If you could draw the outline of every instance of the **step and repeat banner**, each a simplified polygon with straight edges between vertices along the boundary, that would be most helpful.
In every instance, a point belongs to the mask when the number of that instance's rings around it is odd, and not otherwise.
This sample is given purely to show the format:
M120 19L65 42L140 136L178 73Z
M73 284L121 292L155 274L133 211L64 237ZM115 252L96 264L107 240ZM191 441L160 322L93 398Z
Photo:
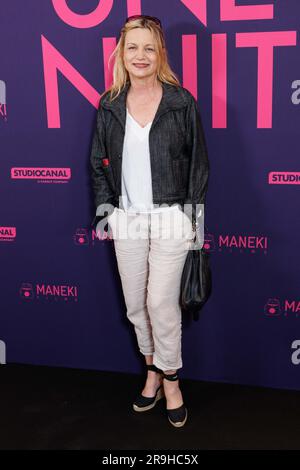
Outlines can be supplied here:
M205 131L210 163L210 177L205 210L205 247L211 254L213 291L197 322L183 317L183 368L180 372L182 378L266 386L278 388L300 389L300 324L299 255L300 161L299 157L300 101L300 1L292 0L0 0L0 259L1 263L0 364L17 363L139 373L144 360L139 352L133 327L126 318L126 309L112 239L97 239L90 225L95 212L91 187L89 157L100 95L112 82L112 67L108 67L108 60L117 43L120 30L127 16L143 13L160 17L165 33L169 60L182 85L191 91L197 100Z

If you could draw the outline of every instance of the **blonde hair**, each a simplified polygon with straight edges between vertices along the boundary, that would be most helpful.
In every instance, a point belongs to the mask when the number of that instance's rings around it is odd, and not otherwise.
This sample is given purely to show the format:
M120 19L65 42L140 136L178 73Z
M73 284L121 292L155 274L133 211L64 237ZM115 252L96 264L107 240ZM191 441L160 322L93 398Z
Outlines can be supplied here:
M157 45L158 59L158 66L157 77L159 81L179 86L181 85L176 74L172 70L168 62L168 58L163 31L157 23L149 19L139 18L126 22L120 32L120 37L116 47L109 58L108 64L110 64L111 59L115 58L113 70L113 83L101 96L107 93L110 93L110 101L113 101L120 93L129 81L129 74L125 67L123 60L126 33L136 28L148 28L153 34Z

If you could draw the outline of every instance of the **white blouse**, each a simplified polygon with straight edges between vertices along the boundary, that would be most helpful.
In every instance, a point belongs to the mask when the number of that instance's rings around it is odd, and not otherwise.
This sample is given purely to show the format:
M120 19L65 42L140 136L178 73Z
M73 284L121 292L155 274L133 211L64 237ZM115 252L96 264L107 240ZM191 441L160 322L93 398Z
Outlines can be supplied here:
M154 208L152 190L151 165L150 161L149 140L149 132L153 121L148 123L145 127L141 127L129 112L128 108L126 108L126 123L122 159L122 202L124 210L143 213L157 212L174 209L177 205L171 206Z

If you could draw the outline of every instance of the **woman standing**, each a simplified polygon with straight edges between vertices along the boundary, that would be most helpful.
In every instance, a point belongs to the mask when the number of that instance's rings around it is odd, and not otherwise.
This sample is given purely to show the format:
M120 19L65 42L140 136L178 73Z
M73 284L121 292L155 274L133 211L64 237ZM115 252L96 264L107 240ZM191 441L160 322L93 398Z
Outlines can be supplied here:
M158 400L165 397L167 414L170 423L176 427L184 426L187 418L187 411L179 385L177 370L182 367L181 346L181 312L179 301L181 275L189 248L195 236L196 204L204 204L207 188L209 169L206 144L199 112L195 100L189 91L182 87L168 63L167 54L161 23L158 18L142 15L136 15L126 19L114 54L113 85L101 96L91 154L92 182L97 210L92 225L98 229L107 227L107 221L112 231L114 245L128 317L135 329L139 350L145 357L147 376L145 386L133 403L133 410L140 412L153 408ZM180 209L187 206L187 214Z

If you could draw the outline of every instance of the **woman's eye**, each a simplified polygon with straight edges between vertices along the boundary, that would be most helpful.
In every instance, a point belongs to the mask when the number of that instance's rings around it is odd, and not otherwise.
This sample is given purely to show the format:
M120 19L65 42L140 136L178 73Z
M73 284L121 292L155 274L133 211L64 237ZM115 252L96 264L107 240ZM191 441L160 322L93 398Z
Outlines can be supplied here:
M154 50L155 49L149 48L147 48L147 50L153 52ZM128 48L130 49L128 50L135 49L135 48L136 47L132 46Z

